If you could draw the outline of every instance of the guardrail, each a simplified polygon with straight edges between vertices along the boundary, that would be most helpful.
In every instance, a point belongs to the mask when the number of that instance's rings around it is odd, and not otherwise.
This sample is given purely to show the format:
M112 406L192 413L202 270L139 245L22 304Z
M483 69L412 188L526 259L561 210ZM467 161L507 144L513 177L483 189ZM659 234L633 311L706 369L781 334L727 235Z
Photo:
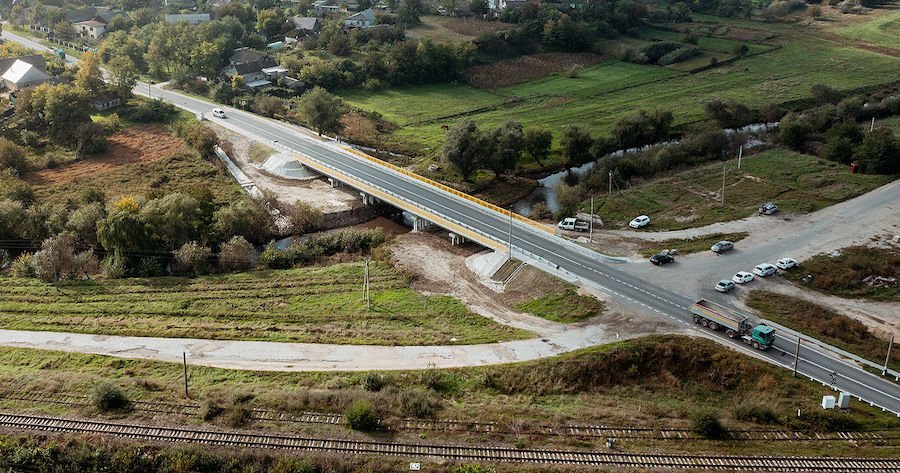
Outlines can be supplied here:
M397 172L435 187L486 208L502 214L508 217L512 216L513 219L531 226L540 230L554 235L556 231L545 225L511 211L472 196L468 194L438 182L362 152L350 146L344 145L342 148L355 155L376 164L393 170Z
M816 339L808 337L796 331L784 326L762 318L762 322L775 328L795 338L799 338L804 341L808 342L861 364L863 364L877 370L882 371L894 377L895 381L900 381L900 372L889 368L885 369L885 365L876 363Z

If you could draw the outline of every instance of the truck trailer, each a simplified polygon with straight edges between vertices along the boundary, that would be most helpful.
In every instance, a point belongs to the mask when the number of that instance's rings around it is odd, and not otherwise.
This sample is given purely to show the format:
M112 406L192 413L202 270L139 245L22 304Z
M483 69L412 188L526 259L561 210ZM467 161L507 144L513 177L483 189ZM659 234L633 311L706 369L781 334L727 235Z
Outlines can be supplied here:
M766 350L774 344L775 329L764 324L753 326L749 315L707 300L701 299L689 307L695 323L716 331L724 329L727 336L734 338L740 337L741 340L759 350Z

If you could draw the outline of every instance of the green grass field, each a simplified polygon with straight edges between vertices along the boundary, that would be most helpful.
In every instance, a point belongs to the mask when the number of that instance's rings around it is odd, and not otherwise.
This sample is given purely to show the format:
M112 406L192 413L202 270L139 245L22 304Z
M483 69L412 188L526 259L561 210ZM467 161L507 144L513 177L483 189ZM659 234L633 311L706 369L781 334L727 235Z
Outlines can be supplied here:
M751 53L761 52L771 48L771 46L761 45L750 42L740 41L730 39L706 36L699 36L697 46L704 50L732 55L736 47L742 45L746 45ZM680 42L683 34L675 31L662 30L654 28L645 27L640 30L642 35L648 38L676 42Z
M682 255L706 251L710 251L711 246L717 242L725 240L735 243L747 237L750 234L746 232L738 232L736 233L715 233L694 238L672 239L655 242L650 246L642 251L643 255L649 257L666 249L673 249L677 250L679 255Z
M570 286L560 293L547 294L516 305L517 310L528 313L554 321L565 323L581 321L601 314L605 309L605 304L597 298L578 294L576 288Z
M634 215L647 214L652 218L648 231L674 230L700 226L722 221L734 220L754 215L759 205L767 201L775 201L783 213L811 212L856 196L892 181L894 176L850 174L845 166L829 161L783 149L773 149L743 159L741 169L737 170L737 160L728 161L725 205L720 205L723 163L719 162L684 171L631 188L595 203L598 213L613 227L623 227Z
M849 25L835 28L831 31L847 38L860 41L896 50L900 50L900 9L896 9L890 10L874 10L868 15L870 19Z
M666 108L674 111L676 125L706 119L702 106L711 99L732 99L755 106L771 103L780 103L809 97L811 85L822 83L843 90L896 81L900 59L833 43L829 41L799 35L787 41L778 49L695 74L685 74L665 68L608 62L588 69L577 79L569 79L558 75L500 90L497 94L474 89L464 85L448 85L409 87L374 93L352 93L345 96L351 104L366 110L375 110L402 126L393 134L398 141L416 143L425 155L437 153L446 133L444 126L454 126L462 117L436 118L469 111L466 117L485 127L497 127L510 118L519 121L527 128L546 127L558 135L564 126L575 124L589 127L594 134L608 134L616 120L642 109ZM509 96L525 97L522 101L507 102ZM716 47L725 47L719 40Z
M527 337L528 333L501 326L471 312L458 300L445 296L426 296L410 289L406 279L391 268L379 264L372 267L372 310L367 310L362 293L362 263L348 263L322 268L316 267L279 271L263 271L212 276L191 279L170 277L163 278L68 282L51 285L32 279L0 278L0 327L10 329L59 331L119 335L386 345L486 343Z

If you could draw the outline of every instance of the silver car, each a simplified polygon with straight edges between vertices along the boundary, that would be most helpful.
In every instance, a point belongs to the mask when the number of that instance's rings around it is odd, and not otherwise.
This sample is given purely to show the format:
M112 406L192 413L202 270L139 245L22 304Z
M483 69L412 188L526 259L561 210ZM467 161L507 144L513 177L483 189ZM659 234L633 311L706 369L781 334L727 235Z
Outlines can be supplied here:
M720 280L715 286L715 290L719 292L726 293L735 288L735 283L731 280L724 279L726 280Z
M722 253L733 250L734 246L733 242L729 241L720 241L711 246L711 250L716 253Z

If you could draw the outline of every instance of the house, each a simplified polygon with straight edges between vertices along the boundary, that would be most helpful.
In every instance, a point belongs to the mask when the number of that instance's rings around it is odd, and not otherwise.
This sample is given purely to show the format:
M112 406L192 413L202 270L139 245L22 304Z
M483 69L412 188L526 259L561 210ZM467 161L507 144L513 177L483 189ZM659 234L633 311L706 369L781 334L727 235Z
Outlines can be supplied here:
M166 14L163 21L168 24L175 24L183 22L193 25L198 25L198 24L210 21L211 17L209 13L199 13L195 14Z
M282 77L280 82L281 86L292 90L296 92L302 91L307 87L304 81L286 76L286 75Z
M121 103L121 98L114 94L110 93L105 93L91 100L90 103L97 111L102 111L119 106Z
M344 26L348 28L367 28L372 27L375 23L375 13L373 9L369 8L354 14L344 20Z
M96 40L101 38L105 34L107 23L101 20L92 19L90 20L73 23L73 26L78 37Z
M488 0L488 5L490 10L498 12L504 10L508 8L516 8L520 7L528 2L530 0Z
M347 11L347 7L346 4L339 3L338 0L318 0L313 3L313 9L317 16L335 15L343 13Z
M232 66L243 64L258 63L260 68L273 67L277 66L279 64L264 52L259 51L246 47L234 49L233 54L229 59L229 64Z
M309 17L293 16L288 20L302 37L316 36L321 28L321 23L318 17Z
M13 92L27 88L34 87L52 80L52 78L46 73L45 64L41 64L45 67L39 67L28 61L21 58L9 58L14 60L0 65L2 72L0 75L4 87Z
M235 76L240 76L243 80L246 87L253 89L271 85L271 81L266 78L266 74L258 62L251 62L253 63L238 64L227 67L223 72L226 77L231 78Z
M164 4L167 8L169 7L179 9L196 9L196 0L164 0Z

